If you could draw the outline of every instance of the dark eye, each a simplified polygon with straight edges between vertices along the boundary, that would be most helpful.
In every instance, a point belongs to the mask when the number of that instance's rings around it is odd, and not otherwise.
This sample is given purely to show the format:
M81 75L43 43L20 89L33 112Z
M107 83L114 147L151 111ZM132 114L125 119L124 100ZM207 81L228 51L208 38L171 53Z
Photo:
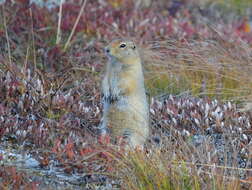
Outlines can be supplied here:
M122 48L126 47L126 44L122 44L121 43L120 48Z
M135 44L132 48L134 50L136 48Z

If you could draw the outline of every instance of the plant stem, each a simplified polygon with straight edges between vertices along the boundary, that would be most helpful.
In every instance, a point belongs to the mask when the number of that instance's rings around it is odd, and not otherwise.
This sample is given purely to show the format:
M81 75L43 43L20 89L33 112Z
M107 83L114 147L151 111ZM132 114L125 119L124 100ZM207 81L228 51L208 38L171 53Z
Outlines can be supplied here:
M77 18L71 32L70 36L69 36L67 41L64 47L63 51L65 52L69 45L73 35L76 29L77 25L79 22L80 18L83 13L87 0L84 0L84 4L83 2L81 9Z

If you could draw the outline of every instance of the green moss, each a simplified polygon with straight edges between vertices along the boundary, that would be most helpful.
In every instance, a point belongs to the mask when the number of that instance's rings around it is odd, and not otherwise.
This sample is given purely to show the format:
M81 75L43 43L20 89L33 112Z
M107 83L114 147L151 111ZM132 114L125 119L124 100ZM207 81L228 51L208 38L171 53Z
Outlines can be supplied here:
M49 119L54 119L59 120L62 115L66 112L64 109L60 109L62 110L53 110L55 111L51 110L48 110L46 113L46 117Z

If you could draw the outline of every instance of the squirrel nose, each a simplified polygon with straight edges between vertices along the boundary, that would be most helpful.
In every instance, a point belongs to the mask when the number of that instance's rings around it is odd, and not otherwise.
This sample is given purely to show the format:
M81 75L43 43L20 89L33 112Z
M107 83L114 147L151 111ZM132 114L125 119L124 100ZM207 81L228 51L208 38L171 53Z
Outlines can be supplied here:
M109 48L105 48L105 52L108 53L110 53L110 49Z

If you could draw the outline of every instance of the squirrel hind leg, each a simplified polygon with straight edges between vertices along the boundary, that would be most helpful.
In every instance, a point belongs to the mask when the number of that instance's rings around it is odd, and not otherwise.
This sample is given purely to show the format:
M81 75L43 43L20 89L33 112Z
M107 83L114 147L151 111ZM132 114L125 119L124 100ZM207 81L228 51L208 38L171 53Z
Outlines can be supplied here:
M128 130L126 133L125 131L122 138L126 149L127 150L144 150L144 140L140 139L142 138L137 135L134 135L134 133L130 133Z
M145 139L141 136L134 134L132 134L129 138L129 145L136 150L142 150L144 149L144 145Z

